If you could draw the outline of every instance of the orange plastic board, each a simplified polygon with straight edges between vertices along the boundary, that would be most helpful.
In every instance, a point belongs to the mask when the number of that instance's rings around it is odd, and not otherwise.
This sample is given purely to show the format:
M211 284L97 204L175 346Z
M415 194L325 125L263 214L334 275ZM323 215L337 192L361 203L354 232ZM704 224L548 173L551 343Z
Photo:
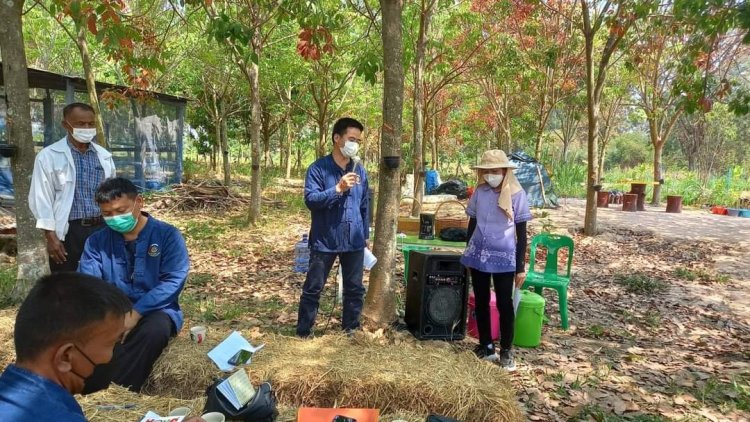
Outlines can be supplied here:
M341 408L299 408L298 413L297 422L332 422L335 416L344 416L355 419L358 422L378 422L379 414L379 410L375 409L363 409Z

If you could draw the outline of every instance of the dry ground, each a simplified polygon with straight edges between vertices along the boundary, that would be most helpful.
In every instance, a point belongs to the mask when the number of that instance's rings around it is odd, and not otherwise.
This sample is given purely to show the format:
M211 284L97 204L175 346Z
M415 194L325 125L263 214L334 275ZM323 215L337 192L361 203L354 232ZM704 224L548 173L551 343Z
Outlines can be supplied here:
M633 215L611 210L600 210L601 236L584 238L576 230L582 223L582 206L569 200L564 208L539 212L531 230L538 233L543 227L572 235L576 242L573 279L569 296L572 329L560 330L555 294L546 292L548 321L540 348L517 350L518 370L512 377L521 404L529 420L661 421L750 420L750 278L748 271L750 220L730 221L698 211L672 216L654 210ZM270 333L293 334L303 275L292 273L293 247L310 222L297 186L272 186L263 193L270 200L263 208L264 218L256 228L246 228L244 210L182 212L153 210L154 214L177 225L186 236L194 268L181 300L186 313L186 326L201 323L220 333L230 328L241 329L248 338L261 339ZM316 332L329 333L339 330L340 305L334 309L335 292L330 282L323 299ZM451 345L433 341L423 345L449 354L473 346L470 340ZM369 333L395 347L410 338L406 333ZM395 272L400 276L404 266L400 257ZM399 306L403 308L403 295L399 293Z

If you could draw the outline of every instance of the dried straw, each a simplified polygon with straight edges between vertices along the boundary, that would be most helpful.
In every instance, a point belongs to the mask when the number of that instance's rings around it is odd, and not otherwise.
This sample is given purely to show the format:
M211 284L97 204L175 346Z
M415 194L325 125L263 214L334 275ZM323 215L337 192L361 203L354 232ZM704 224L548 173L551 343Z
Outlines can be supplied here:
M142 419L148 411L152 411L162 416L166 416L172 410L178 407L187 407L192 409L191 416L201 416L205 403L205 397L192 400L184 400L143 395L134 393L122 387L112 385L109 389L89 395L76 397L88 420L92 422L113 422L138 421ZM116 409L110 409L105 406L114 406ZM123 410L122 406L129 406Z
M218 334L214 331L209 331L206 341L200 345L192 342L187 334L183 333L171 341L169 345L155 364L150 377L143 390L144 393L157 396L174 397L182 399L191 399L205 395L206 388L216 380L224 375L207 356L207 353L230 333Z
M7 309L3 310L0 310L0 370L4 369L9 364L15 361L15 351L14 347L13 334L17 309Z
M279 335L270 335L263 338L266 347L254 357L248 370L255 384L265 381L271 381L279 402L289 406L378 408L383 416L409 413L393 419L422 420L429 412L452 417L462 421L515 421L523 418L507 376L499 367L476 359L470 352L457 353L449 350L404 343L398 346L382 344L364 337L324 336L307 341ZM188 397L190 392L201 393L216 375L215 366L206 363L205 352L224 337L215 334L208 344L200 346L185 344L190 340L178 338L154 367L153 380L170 380L157 383L158 388L150 388L148 392L158 391L161 396Z

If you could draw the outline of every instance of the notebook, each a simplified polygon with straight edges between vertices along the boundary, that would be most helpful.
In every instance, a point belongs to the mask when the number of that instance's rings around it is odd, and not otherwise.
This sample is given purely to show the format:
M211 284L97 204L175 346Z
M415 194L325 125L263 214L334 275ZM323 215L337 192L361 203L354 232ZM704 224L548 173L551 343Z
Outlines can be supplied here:
M233 374L217 386L218 389L231 404L238 410L239 410L249 402L254 396L256 392L251 382L247 373L244 369L240 369Z

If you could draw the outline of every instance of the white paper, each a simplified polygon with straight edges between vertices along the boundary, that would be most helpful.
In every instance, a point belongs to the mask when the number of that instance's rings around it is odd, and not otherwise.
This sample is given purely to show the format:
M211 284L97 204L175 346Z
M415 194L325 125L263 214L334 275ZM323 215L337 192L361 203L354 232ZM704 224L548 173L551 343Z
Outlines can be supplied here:
M227 361L234 356L240 350L245 349L253 353L255 353L263 348L264 344L256 347L252 346L238 331L234 331L224 340L210 351L208 352L208 356L217 366L221 371L228 372L236 368Z
M515 288L514 291L513 298L514 314L517 314L517 310L521 299L521 289L519 288Z
M151 411L149 411L140 422L182 422L186 416L168 416L162 417L155 413Z

